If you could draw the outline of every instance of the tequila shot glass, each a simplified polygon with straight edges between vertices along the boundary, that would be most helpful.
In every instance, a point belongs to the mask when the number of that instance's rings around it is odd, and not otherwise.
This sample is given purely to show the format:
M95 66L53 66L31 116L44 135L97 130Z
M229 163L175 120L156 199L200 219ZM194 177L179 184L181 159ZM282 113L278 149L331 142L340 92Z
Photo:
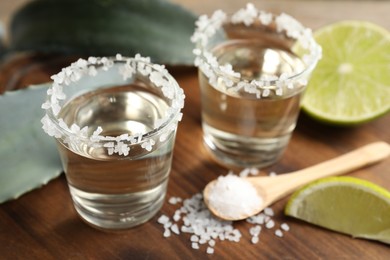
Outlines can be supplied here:
M199 69L199 80L201 96L202 127L205 145L216 160L226 166L238 168L249 167L266 167L276 162L284 153L296 124L300 108L300 102L311 73L321 56L321 48L314 40L310 29L306 28L294 18L284 13L277 15L256 9L251 3L230 16L219 10L209 17L204 15L199 17L192 40L195 44L195 64Z
M177 126L182 116L181 110L184 105L184 93L175 80L163 66L151 63L149 59L137 55L133 58L118 56L111 58L101 58L91 57L86 60L80 59L53 76L53 85L48 89L46 102L41 107L47 112L42 119L43 128L46 133L56 139L60 155L75 209L85 222L99 229L108 230L117 230L129 228L145 222L155 215L162 205L165 197L170 170Z

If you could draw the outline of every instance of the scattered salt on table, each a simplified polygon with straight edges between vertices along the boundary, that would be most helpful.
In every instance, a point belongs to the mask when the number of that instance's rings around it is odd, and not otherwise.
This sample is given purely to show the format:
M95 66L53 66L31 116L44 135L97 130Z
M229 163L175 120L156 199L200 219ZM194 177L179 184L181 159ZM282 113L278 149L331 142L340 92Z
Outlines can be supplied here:
M176 222L180 220L181 218L180 214L176 214L176 212L174 216L173 215L173 220Z
M198 242L199 241L199 237L195 235L192 235L190 239L192 243L193 242Z
M169 222L169 217L165 215L161 215L158 219L157 222L163 225L164 225L164 224Z
M214 217L204 204L202 194L199 193L188 199L184 200L178 197L174 197L168 200L169 204L175 205L180 202L183 205L175 211L171 219L167 216L163 214L156 221L164 227L163 236L167 238L174 234L179 235L183 233L187 233L191 235L189 240L192 248L196 250L200 249L201 245L206 245L206 254L214 254L214 248L218 239L221 241L226 240L232 242L239 242L242 236L239 230L233 227L233 222L229 221L223 221ZM249 223L254 225L249 230L251 244L256 244L259 242L259 238L263 225L268 229L272 229L275 225L275 221L271 218L274 214L272 208L268 208L260 213L245 220ZM274 236L283 237L283 231L287 232L290 228L286 223L282 223L279 229L274 231Z
M267 229L270 229L274 227L275 225L275 223L272 219L268 221L268 223L267 221L265 225Z
M263 213L260 213L260 214L247 218L246 222L253 224L259 224L261 225L265 223L266 217Z
M192 243L192 248L195 249L199 249L199 244L195 242Z
M171 231L176 234L179 235L180 233L179 229L177 225L178 224L173 224L171 227Z
M268 207L263 210L263 211L265 215L270 216L274 216L274 212L272 208Z
M208 247L206 251L208 254L213 254L214 252L214 248L210 247Z
M279 229L278 228L275 232L275 235L279 237L283 237L283 232Z
M251 241L251 243L256 244L259 242L259 237L257 236L252 236Z
M281 229L285 231L289 231L290 228L288 224L286 223L282 223L281 225Z
M261 226L257 225L253 227L251 227L249 231L252 236L259 236L259 235L261 231Z
M250 175L257 175L259 174L259 170L256 168L246 168L242 170L238 175L241 177L248 177ZM228 172L231 174L232 174L232 172Z
M170 237L171 233L171 232L167 227L164 231L163 236L166 237Z
M174 205L180 202L181 202L181 198L177 197L172 197L167 201L171 204Z

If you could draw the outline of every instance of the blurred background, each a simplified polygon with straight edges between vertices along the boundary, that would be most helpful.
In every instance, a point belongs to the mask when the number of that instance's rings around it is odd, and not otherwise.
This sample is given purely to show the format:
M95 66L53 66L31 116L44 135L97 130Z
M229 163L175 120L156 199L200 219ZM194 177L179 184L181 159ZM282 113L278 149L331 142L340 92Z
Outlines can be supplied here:
M210 14L216 10L221 9L228 13L244 7L246 3L251 2L255 4L259 9L275 13L285 12L291 15L301 22L306 26L315 30L325 25L342 20L363 20L375 23L389 30L390 28L390 17L389 13L390 7L390 0L254 0L250 1L240 0L166 0L177 4L193 12L198 15L203 14ZM0 55L7 48L9 27L13 14L20 8L27 3L34 0L0 0ZM103 1L115 1L113 0L100 0Z
M390 29L390 18L388 14L390 9L390 0L254 0L250 1L240 0L215 0L211 1L207 0L170 0L171 2L179 4L199 14L206 13L210 13L216 9L222 9L226 11L232 11L243 6L248 2L252 2L260 8L266 9L270 11L283 11L295 16L300 19L307 17L318 17L318 23L314 24L313 28L323 25L322 21L327 20L331 22L339 19L340 15L350 19L365 19L377 23ZM26 3L33 0L0 0L0 21L7 27L11 16L14 11ZM365 8L356 8L356 5L361 6ZM323 6L319 9L315 7Z

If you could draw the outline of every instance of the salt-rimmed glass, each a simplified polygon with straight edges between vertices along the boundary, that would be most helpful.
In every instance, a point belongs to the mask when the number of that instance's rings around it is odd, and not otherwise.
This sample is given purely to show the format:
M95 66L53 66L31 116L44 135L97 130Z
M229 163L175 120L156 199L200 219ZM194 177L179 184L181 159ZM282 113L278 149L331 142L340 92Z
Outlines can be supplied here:
M175 80L163 66L151 63L150 59L136 55L133 59L118 55L114 58L101 58L91 57L87 60L80 59L52 77L53 83L47 92L48 96L42 107L47 113L42 119L43 129L57 140L58 148L76 211L88 223L98 228L111 230L129 228L147 221L157 213L164 201L171 164L177 125L182 116L181 110L184 104L184 93Z
M265 167L277 161L282 155L289 141L296 124L300 106L300 101L310 75L321 56L321 48L314 40L310 29L306 28L299 22L289 15L283 13L278 15L258 10L251 3L230 16L219 10L210 17L204 15L199 17L192 39L196 46L193 53L196 55L195 64L199 69L199 80L201 92L202 112L202 124L206 146L216 160L227 166L240 167Z

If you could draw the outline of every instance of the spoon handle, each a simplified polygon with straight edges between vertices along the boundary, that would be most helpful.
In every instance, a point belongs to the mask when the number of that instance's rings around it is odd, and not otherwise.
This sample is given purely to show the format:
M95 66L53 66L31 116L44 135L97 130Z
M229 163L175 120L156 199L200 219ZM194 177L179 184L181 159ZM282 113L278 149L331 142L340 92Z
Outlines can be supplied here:
M297 171L293 173L296 177L301 177L303 182L307 179L309 181L320 178L329 176L340 175L357 169L380 161L384 159L390 155L390 145L384 142L376 142L364 146L354 150L345 154L329 160L307 168Z
M296 189L312 181L325 177L339 175L346 173L379 161L390 155L390 145L384 142L374 142L335 158L304 169L287 174L283 174L272 178L267 178L267 182L265 178L257 183L262 185L270 187L272 186L276 188L269 192L268 196L271 196L274 201L279 199L287 195Z

